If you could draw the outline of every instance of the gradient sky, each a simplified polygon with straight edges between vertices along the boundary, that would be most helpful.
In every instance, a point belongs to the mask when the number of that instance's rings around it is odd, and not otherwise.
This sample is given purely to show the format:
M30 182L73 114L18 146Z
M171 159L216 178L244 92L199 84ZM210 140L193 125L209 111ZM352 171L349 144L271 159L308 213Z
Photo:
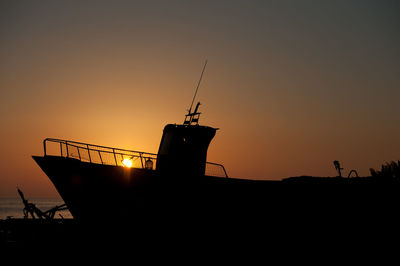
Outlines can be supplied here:
M354 168L362 175L369 175L369 167L378 168L383 162L400 159L400 121L399 112L400 84L400 2L380 0L298 1L248 1L10 1L1 0L0 8L0 197L17 196L15 186L20 186L28 197L57 195L54 187L32 159L30 155L43 155L42 141L46 136L157 153L164 125L168 123L182 123L191 100L205 59L209 60L198 96L203 113L200 123L220 128L209 149L208 160L223 163L232 177L263 179L278 179L296 175L336 176L332 160L340 160L346 174Z

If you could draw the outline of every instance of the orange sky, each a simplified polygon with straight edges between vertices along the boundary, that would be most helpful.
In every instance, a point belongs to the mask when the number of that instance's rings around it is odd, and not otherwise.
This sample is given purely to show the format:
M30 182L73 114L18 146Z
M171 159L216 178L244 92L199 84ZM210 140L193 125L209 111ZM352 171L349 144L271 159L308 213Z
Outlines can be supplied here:
M298 175L335 176L332 160L340 160L346 174L354 168L362 175L369 175L369 167L378 168L386 161L400 160L400 121L398 107L400 95L400 62L399 5L397 1L354 1L226 1L146 1L142 2L100 1L55 2L51 1L1 1L0 13L0 197L16 196L16 186L20 186L26 194L32 197L57 195L56 191L30 156L43 154L42 141L46 136L157 153L164 124L181 123L192 98L205 58L209 60L198 96L203 114L200 123L220 128L210 147L208 161L223 163L232 177L263 179L277 179Z

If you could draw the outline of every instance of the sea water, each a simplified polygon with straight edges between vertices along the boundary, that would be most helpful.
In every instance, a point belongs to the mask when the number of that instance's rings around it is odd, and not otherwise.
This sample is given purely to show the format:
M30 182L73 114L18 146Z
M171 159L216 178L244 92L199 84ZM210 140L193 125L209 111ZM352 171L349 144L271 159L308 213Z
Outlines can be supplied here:
M24 216L23 212L24 206L23 201L19 198L0 198L0 219L6 219L7 217L18 218L23 218ZM63 200L59 198L33 198L28 200L31 203L35 204L35 206L44 212L56 206L64 204ZM54 218L61 218L61 216L64 218L73 218L68 210L57 211Z

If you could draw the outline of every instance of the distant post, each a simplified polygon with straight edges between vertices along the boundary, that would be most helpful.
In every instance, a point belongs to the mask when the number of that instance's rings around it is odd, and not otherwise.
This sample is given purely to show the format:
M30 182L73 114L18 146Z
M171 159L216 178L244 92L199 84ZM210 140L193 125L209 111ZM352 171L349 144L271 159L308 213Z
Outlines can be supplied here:
M336 159L333 163L335 167L335 168L338 172L338 177L342 177L342 175L341 170L342 170L344 169L340 167L340 162L337 160Z

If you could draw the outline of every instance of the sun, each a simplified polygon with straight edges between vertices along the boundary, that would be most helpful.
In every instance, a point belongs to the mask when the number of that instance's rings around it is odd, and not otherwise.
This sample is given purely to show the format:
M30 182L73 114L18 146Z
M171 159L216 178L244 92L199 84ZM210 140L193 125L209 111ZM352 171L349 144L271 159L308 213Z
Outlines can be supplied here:
M133 164L132 160L131 160L127 158L126 158L122 161L122 165L125 167L131 168Z

